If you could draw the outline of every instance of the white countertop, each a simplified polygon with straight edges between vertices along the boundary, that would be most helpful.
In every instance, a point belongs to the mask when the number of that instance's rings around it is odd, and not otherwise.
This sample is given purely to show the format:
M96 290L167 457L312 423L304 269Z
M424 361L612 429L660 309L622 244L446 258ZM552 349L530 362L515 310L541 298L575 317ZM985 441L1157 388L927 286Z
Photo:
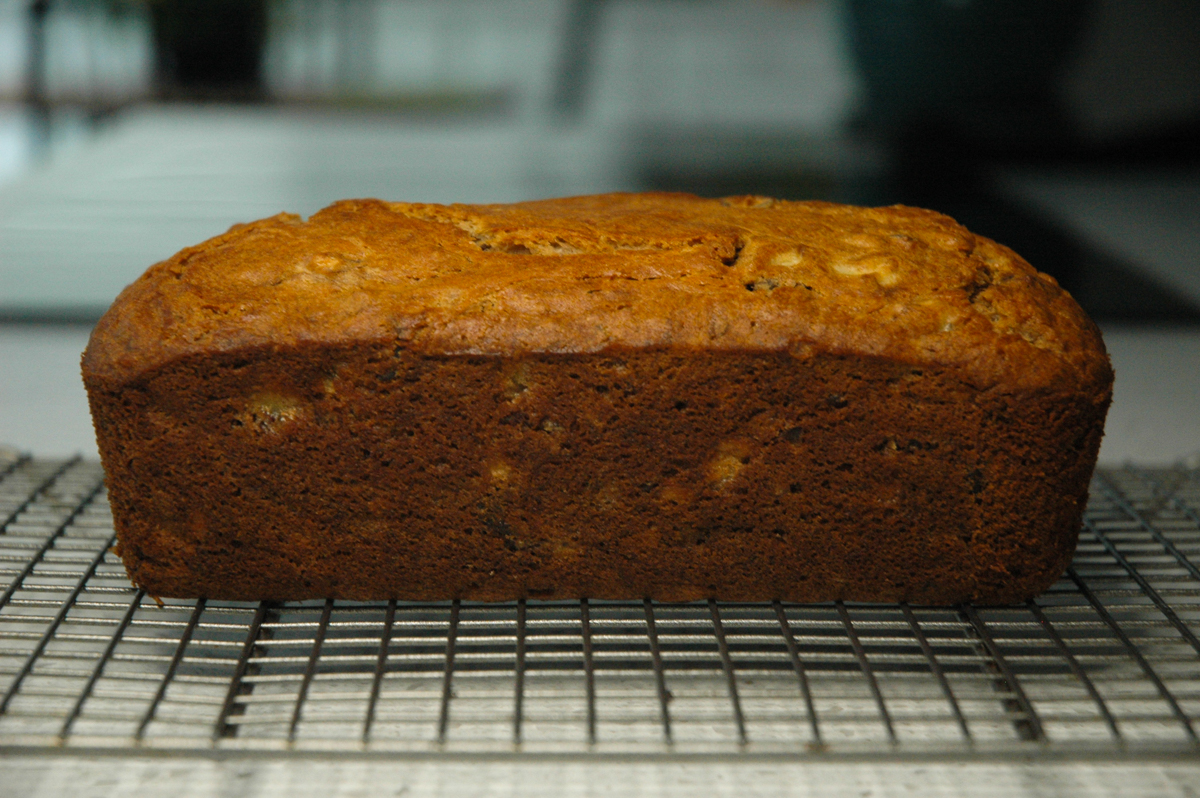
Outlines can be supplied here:
M406 761L331 759L121 757L18 756L6 758L0 798L56 798L67 795L102 795L108 798L217 798L224 795L251 798L401 797L480 798L487 796L546 798L583 798L657 796L732 798L825 796L829 798L955 798L966 795L996 798L1169 798L1193 796L1200 779L1200 765L1187 763L1009 762L735 762L473 761Z

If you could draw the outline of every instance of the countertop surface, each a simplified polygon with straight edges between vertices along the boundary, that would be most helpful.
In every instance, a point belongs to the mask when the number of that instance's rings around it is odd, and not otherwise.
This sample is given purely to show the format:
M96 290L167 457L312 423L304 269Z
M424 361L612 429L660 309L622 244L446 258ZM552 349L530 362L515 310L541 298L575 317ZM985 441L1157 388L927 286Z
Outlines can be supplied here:
M1200 763L1004 762L848 762L668 763L516 761L399 762L342 760L295 760L260 758L203 759L140 757L119 761L102 757L6 757L0 798L57 798L64 795L140 798L167 796L174 798L299 798L336 796L342 798L437 796L447 798L498 796L541 798L581 798L657 796L731 798L828 796L832 798L957 798L964 795L1001 798L1164 798L1195 796L1200 777Z

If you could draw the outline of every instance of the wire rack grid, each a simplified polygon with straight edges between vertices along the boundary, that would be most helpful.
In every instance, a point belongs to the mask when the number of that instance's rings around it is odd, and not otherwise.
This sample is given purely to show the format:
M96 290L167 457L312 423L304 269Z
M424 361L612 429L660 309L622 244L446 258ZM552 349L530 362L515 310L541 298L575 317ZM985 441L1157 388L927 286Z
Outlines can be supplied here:
M610 601L484 603L333 602L253 603L167 600L163 605L131 586L111 548L115 536L98 463L17 458L0 462L0 698L0 749L12 752L44 750L341 753L349 754L623 756L1030 756L1200 756L1200 471L1127 468L1097 472L1074 564L1050 591L1026 605L993 607L614 602Z

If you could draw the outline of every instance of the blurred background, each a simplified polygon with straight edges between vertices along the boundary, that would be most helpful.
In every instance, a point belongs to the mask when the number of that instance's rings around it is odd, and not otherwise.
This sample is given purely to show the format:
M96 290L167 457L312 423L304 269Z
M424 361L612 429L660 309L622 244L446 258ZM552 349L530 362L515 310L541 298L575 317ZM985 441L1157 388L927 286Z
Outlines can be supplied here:
M344 196L443 202L497 202L617 190L682 190L710 196L745 193L879 205L899 202L935 208L1012 247L1061 282L1102 325L1119 381L1101 459L1159 463L1200 460L1200 3L1179 0L506 0L0 0L0 443L43 455L95 452L78 372L78 357L93 323L121 289L152 263L241 222L286 210L307 215Z

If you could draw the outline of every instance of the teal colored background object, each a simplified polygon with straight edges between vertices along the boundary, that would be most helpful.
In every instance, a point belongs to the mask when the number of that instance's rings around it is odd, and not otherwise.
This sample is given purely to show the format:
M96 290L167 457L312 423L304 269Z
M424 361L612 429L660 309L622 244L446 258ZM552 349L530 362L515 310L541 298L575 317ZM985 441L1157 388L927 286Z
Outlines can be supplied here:
M850 43L868 94L867 121L875 127L894 130L922 117L952 120L990 107L1039 106L1052 104L1053 82L1081 33L1094 3L1090 0L848 0Z

